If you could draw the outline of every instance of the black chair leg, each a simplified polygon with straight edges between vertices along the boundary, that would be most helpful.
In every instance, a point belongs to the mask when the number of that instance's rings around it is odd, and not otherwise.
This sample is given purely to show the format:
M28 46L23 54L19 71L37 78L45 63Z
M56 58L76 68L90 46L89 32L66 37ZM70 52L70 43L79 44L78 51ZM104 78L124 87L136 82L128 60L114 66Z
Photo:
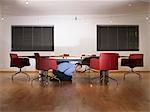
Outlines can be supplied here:
M92 79L93 80L99 79L101 84L103 83L104 79L104 77L101 72L100 72L99 76L95 77L91 79L90 80L91 84L92 83Z
M125 81L125 76L130 73L134 73L139 76L139 79L143 79L142 78L141 74L138 73L133 70L133 68L131 68L131 71L129 71L124 74L124 78L123 78Z
M114 80L117 84L118 87L118 81L115 79L111 77L107 76L105 76L112 80Z
M28 81L30 81L30 76L25 72L21 71L21 73L25 74L28 78Z
M35 77L37 78L32 79L31 84L32 85L34 80L39 80L39 77Z
M42 73L38 75L40 75L40 78L39 76L35 78L31 81L31 85L32 85L34 80L39 80L41 77L41 83L44 84L45 84L46 81L46 84L49 84L50 79L55 79L59 81L60 84L60 79L58 79L55 75L53 76L48 76L48 71L42 71Z
M15 76L20 73L21 73L25 74L28 78L28 81L30 81L30 76L26 73L21 70L21 69L20 67L19 71L12 75L11 79L14 80L14 76Z
M123 80L124 79L125 81L125 76L130 73L132 72L129 71L125 73L124 74Z
M139 76L139 79L143 79L142 78L141 74L138 73L134 71L132 72Z
M22 72L19 72L21 71L17 72L11 76L11 79L14 80L14 76L15 76L20 73Z
M33 79L32 78L31 85L33 85L33 81L36 80L38 80L42 82L42 84L45 84L43 83L45 80L48 85L49 82L47 81L49 81L47 76L45 76L41 75L39 78L39 76ZM41 77L41 81L40 79Z

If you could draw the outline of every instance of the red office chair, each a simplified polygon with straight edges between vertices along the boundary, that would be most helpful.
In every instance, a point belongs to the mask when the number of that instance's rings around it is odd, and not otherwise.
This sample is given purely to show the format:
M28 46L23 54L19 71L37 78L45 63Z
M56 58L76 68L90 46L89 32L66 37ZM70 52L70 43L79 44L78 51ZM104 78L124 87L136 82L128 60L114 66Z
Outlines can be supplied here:
M40 53L34 53L35 55L36 65L36 69L41 71L41 72L38 77L34 78L31 82L31 84L32 84L34 80L39 79L37 80L42 79L43 81L47 81L48 82L49 81L48 78L53 79L55 79L59 81L60 84L60 80L58 78L57 79L55 75L51 76L48 76L48 70L53 69L51 70L56 70L57 66L57 62L56 59L51 59L47 57L42 57L38 54Z
M90 66L90 60L93 58L98 58L99 60L99 56L97 56L94 54L88 57L83 58L81 62L82 65L86 65Z
M125 81L125 76L130 73L134 73L138 75L140 79L142 78L141 75L133 70L135 67L143 67L143 54L130 54L128 59L122 59L121 62L121 66L127 66L131 68L131 70L125 73L124 75L124 79Z
M95 78L92 79L94 79L99 78L102 83L103 80L106 85L107 83L109 78L110 79L111 79L117 82L117 86L118 85L118 81L116 79L109 77L108 72L110 70L118 70L118 56L120 56L116 53L102 53L101 52L100 57L99 59L95 58L92 58L90 61L90 68L98 70L100 70L100 76Z
M19 71L12 75L11 79L13 80L15 75L20 74L18 73L22 73L25 74L28 78L28 80L30 80L30 76L26 73L22 71L22 68L26 66L30 66L29 59L27 58L20 58L16 55L18 54L10 54L11 62L10 63L10 67L16 67L20 69Z

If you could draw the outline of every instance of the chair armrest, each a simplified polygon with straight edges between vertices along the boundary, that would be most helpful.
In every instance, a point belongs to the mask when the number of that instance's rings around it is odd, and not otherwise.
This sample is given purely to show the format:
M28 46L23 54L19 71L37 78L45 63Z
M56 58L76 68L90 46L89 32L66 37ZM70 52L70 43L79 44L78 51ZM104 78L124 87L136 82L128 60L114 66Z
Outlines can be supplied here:
M121 59L121 66L129 66L130 64L130 63L129 59Z
M143 66L143 59L122 59L121 62L121 66L131 66L132 67Z
M28 58L18 58L21 59L23 65L25 66L29 66L30 65L29 60Z
M134 66L139 67L137 66L142 67L143 65L143 59L129 59L131 64L132 62Z

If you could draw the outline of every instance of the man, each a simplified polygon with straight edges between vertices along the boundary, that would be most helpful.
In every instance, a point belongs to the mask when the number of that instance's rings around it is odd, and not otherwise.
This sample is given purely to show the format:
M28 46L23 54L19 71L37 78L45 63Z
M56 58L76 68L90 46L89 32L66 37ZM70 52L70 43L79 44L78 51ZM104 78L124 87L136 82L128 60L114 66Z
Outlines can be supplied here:
M67 81L73 80L72 79L73 74L77 71L78 72L82 72L83 70L82 69L82 65L79 63L74 64L67 62L62 62L64 63L60 63L57 68L57 70L53 70L53 74L56 75L57 79L58 77L62 82L62 80Z

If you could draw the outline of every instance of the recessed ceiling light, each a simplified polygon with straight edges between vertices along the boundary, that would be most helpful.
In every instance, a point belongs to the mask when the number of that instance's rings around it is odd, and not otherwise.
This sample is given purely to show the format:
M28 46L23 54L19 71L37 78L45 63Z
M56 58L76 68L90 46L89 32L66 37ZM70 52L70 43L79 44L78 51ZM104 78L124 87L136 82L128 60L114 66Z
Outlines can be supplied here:
M130 7L133 5L130 3L127 5Z
M30 2L26 1L26 5L30 4L28 3Z
M144 18L147 20L149 20L149 17Z
M1 17L2 22L4 19L4 17Z
M28 2L30 1L26 0L25 4L28 5L30 3Z
M112 20L108 21L111 23L112 23Z

